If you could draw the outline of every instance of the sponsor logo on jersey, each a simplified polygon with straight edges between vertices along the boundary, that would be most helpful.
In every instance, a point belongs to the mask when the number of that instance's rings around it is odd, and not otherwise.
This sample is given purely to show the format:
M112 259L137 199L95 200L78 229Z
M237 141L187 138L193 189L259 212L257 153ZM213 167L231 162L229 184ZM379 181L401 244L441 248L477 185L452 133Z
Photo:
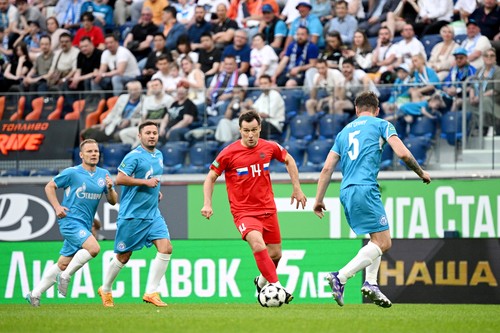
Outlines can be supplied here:
M96 193L86 192L86 185L84 182L75 192L76 197L80 199L99 200L101 199L102 193Z

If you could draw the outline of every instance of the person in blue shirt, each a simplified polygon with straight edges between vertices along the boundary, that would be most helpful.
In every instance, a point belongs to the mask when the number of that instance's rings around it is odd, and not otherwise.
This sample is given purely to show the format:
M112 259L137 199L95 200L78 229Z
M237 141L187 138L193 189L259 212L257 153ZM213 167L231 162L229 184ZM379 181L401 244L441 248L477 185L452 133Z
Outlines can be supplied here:
M285 54L281 59L275 73L272 77L272 82L277 84L279 86L286 86L290 87L303 85L305 78L305 72L310 68L315 67L319 54L319 49L314 43L309 40L309 30L305 27L299 27L297 31L297 40L291 43L286 50Z
M94 23L97 27L98 26L103 29L105 32L112 31L114 27L113 14L113 8L107 4L104 0L96 0L92 1L87 1L82 4L80 12L82 13L89 12L93 13L93 14L96 19Z
M240 29L235 32L234 36L233 43L225 47L222 54L221 58L222 62L226 56L231 55L235 57L238 68L241 73L247 73L250 67L250 58L251 48L247 45L248 39L248 35L246 31L242 29Z
M72 275L79 269L98 254L100 250L99 245L91 230L98 205L103 193L111 205L116 204L118 196L113 187L113 182L108 171L97 166L99 159L99 148L97 142L91 138L81 142L79 155L82 160L81 164L64 170L45 185L45 190L48 200L53 207L58 220L60 232L65 239L57 263L45 271L40 282L31 292L26 295L26 299L31 305L36 307L40 305L41 294L50 288L57 280L59 293L66 296L68 286ZM62 203L60 203L56 195L57 188L65 189Z
M338 305L343 306L344 285L356 273L366 268L366 280L361 289L362 293L376 304L382 307L390 307L393 303L378 289L377 278L381 257L391 246L391 240L387 218L382 202L377 179L383 146L388 142L397 156L427 184L431 181L430 175L422 169L411 153L399 138L393 125L385 120L377 118L379 111L379 100L373 92L365 91L356 97L355 104L357 119L348 124L337 136L319 177L315 203L313 207L314 212L319 218L323 218L325 209L324 197L337 163L340 162L343 176L340 188L340 200L344 208L347 221L353 231L357 234L370 234L370 240L351 261L337 272L328 273L327 279L333 292L333 296Z
M187 32L189 39L191 42L191 49L195 51L202 48L201 42L201 38L203 34L212 31L212 24L205 20L206 11L204 6L199 6L199 5L195 7L194 22L189 28Z
M163 155L156 147L159 137L159 132L157 124L151 121L147 121L139 125L138 136L141 144L126 155L118 169L116 184L122 185L120 197L120 207L117 222L117 230L115 240L115 255L111 261L105 274L103 285L97 290L105 307L114 307L114 302L111 292L113 283L120 271L129 260L133 252L141 249L145 246L150 247L154 244L158 251L150 269L150 274L143 301L162 307L167 306L161 299L157 290L161 279L165 274L171 257L172 249L169 232L165 221L160 212L158 204L162 197L160 190L160 181L163 171Z
M300 27L304 27L308 28L309 33L311 37L311 41L320 48L325 48L325 42L323 29L323 25L320 20L316 15L310 13L312 8L311 4L307 2L299 2L296 8L300 15L291 23L290 27L284 48L286 50L293 40L297 38L297 32Z
M275 14L273 9L271 5L266 4L262 6L262 13L263 17L259 25L258 33L263 33L266 44L271 46L277 54L280 54L283 49L285 42L287 36L288 30L286 23L282 20Z

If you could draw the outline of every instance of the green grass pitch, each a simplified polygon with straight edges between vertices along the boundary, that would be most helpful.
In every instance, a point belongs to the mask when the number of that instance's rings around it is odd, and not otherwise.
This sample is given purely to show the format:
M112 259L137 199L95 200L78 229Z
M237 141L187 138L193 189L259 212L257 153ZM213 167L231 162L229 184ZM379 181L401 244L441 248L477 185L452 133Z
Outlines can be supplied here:
M315 305L299 304L284 305L280 308L262 308L257 304L172 304L166 308L157 308L150 304L116 304L114 308L106 308L96 304L74 305L43 305L37 309L27 305L0 305L0 332L6 333L15 332L88 332L95 333L156 332L181 333L196 332L238 333L249 332L255 333L262 332L312 332L316 333L331 332L416 332L420 333L435 332L443 333L450 332L500 332L500 305L470 305L396 304L387 310L370 304L337 306L332 300L332 304Z

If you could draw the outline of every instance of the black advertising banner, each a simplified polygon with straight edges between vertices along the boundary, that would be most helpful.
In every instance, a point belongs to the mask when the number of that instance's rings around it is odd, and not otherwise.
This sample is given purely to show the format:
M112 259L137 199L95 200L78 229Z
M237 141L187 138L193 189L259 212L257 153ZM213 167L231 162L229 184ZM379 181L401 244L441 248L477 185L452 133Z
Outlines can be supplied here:
M22 121L16 122L0 121L0 160L36 160L41 159L45 160L52 159L71 159L73 150L77 137L78 125L78 121L60 120L52 121Z
M498 285L500 277L500 239L427 239L425 240L393 240L392 248L382 257L378 282L383 293L394 303L455 303L500 304L500 289Z
M47 241L62 240L59 230L58 222L54 210L46 197L44 189L45 184L16 184L4 185L0 184L0 242L5 241ZM170 186L162 186L163 197L160 202L159 207L167 223L172 239L187 239L187 232L186 186ZM99 232L99 239L114 239L116 231L116 222L118 214L119 204L112 206L104 198L100 201L96 216L100 221L102 226ZM62 203L63 190L57 190L58 198ZM121 187L116 185L116 190L120 193Z

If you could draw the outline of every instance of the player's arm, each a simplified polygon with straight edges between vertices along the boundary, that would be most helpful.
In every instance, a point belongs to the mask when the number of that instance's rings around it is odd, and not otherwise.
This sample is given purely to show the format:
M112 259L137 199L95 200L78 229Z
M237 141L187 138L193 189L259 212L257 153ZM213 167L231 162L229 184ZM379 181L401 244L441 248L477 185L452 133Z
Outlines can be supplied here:
M209 218L213 215L212 204L212 197L215 184L216 181L219 176L214 170L210 170L206 177L203 185L204 203L201 213L206 219L211 219Z
M307 199L302 190L300 185L298 169L295 161L293 157L288 153L287 154L284 162L286 166L288 174L289 174L293 188L293 191L291 197L291 204L293 204L295 199L297 201L296 206L297 210L301 203L303 210L306 204Z
M106 182L107 190L106 197L109 204L114 205L118 202L118 195L113 186L113 182L109 175L106 175Z
M118 185L131 186L146 186L152 188L156 187L159 183L159 179L158 179L154 177L147 179L141 179L132 177L127 175L122 171L119 170L119 171L116 178L116 184Z
M400 139L396 135L392 135L387 141L393 150L396 155L402 160L403 160L407 167L414 171L423 181L424 183L429 184L431 181L430 175L425 171L421 167L412 154Z
M332 151L330 151L319 177L317 190L316 195L316 201L313 208L314 213L319 217L322 218L326 209L325 205L323 201L327 189L331 180L331 177L340 158L338 154Z
M45 192L48 199L55 211L57 216L60 218L62 218L66 217L66 213L69 209L66 207L61 206L57 197L56 192L57 187L56 183L52 180L45 186Z

